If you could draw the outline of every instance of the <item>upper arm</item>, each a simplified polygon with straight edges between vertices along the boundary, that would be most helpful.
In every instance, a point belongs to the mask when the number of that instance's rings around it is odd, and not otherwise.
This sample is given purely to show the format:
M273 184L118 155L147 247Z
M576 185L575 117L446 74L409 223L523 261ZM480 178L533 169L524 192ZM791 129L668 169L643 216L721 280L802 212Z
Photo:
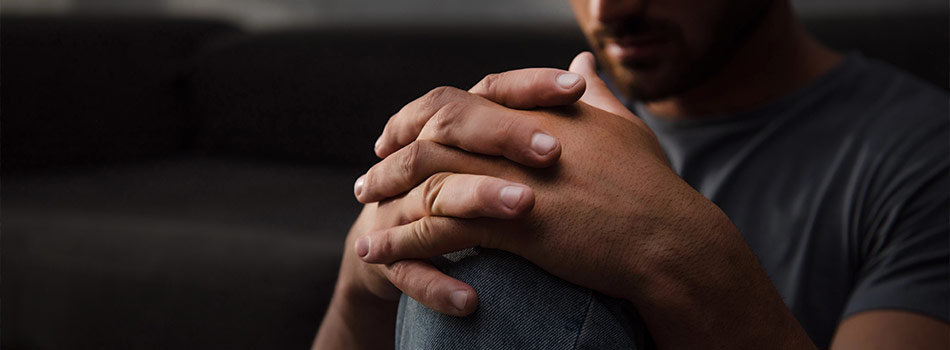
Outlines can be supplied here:
M832 341L832 349L949 349L950 335L947 322L950 318L950 215L950 161L947 140L949 127L945 113L937 118L926 118L912 126L900 125L894 127L901 136L887 148L873 148L876 166L867 169L867 191L862 199L859 214L855 244L856 267L852 290L842 313L842 320Z
M831 349L836 350L859 349L865 350L884 349L950 349L950 326L946 323L937 319L911 312L894 310L874 310L854 314L840 323L831 344Z

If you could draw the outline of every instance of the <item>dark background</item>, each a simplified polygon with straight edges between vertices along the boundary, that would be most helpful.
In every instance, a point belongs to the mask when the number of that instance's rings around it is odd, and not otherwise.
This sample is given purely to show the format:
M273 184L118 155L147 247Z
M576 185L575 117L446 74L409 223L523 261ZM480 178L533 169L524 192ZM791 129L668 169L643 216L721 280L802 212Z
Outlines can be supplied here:
M114 2L76 1L67 9L53 10L58 2L6 2L0 21L0 211L0 288L0 336L3 349L117 349L218 348L239 349L307 347L317 329L332 290L347 228L360 210L352 195L352 181L375 161L371 147L386 120L403 105L439 84L467 88L488 73L533 66L563 67L586 45L563 7L524 14L526 21L486 20L490 12L466 15L453 7L419 10L445 14L460 21L414 21L406 14L380 21L380 11L362 15L350 5L333 8L331 2L316 1L296 14L261 16L266 11L178 16L174 11L188 2L139 0L113 8ZM806 18L807 27L824 42L839 49L889 61L944 89L948 88L948 11L825 11L812 7ZM538 5L526 0L512 12L525 11ZM261 2L233 2L254 9Z

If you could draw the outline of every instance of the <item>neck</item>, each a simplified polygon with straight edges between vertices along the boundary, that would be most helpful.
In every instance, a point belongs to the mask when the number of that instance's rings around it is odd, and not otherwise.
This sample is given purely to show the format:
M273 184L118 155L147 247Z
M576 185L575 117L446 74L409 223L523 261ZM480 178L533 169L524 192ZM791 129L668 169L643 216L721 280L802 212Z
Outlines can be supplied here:
M841 60L841 56L820 44L808 34L798 21L787 1L775 1L774 5L758 27L737 50L730 61L701 85L666 99L649 103L645 106L652 114L672 118L726 115L750 110L801 88L835 67Z

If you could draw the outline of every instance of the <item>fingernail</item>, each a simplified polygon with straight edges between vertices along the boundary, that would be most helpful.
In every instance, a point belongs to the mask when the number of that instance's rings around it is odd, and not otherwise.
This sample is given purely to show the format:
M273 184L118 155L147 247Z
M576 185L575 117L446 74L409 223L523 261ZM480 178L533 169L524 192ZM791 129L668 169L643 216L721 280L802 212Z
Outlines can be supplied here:
M523 196L524 191L522 187L518 186L505 186L500 192L501 200L504 205L510 209L515 209L517 205L520 201Z
M364 257L368 254L369 246L369 238L367 237L363 237L358 240L356 244L356 253L357 253L359 257L363 258Z
M467 292L463 290L455 291L450 295L451 301L454 307L455 307L459 310L464 310L467 302Z
M541 133L537 133L533 135L531 142L531 148L538 154L543 156L549 153L555 149L557 145L557 141L552 137L546 134Z
M354 185L354 191L357 197L361 194L365 180L365 174L364 174L357 179Z
M378 150L380 146L382 140L382 136L380 136L375 142L374 146L374 150Z
M580 75L572 73L564 73L557 76L556 79L557 83L563 88L568 89L574 86L580 79Z

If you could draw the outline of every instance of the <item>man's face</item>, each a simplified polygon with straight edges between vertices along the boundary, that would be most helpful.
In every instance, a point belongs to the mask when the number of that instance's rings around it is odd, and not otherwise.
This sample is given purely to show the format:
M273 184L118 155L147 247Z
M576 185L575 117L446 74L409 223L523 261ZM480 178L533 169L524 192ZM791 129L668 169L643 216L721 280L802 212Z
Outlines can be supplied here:
M610 75L621 92L632 98L648 101L666 98L701 84L726 63L752 30L757 27L771 5L771 0L571 0L577 19L601 65Z

